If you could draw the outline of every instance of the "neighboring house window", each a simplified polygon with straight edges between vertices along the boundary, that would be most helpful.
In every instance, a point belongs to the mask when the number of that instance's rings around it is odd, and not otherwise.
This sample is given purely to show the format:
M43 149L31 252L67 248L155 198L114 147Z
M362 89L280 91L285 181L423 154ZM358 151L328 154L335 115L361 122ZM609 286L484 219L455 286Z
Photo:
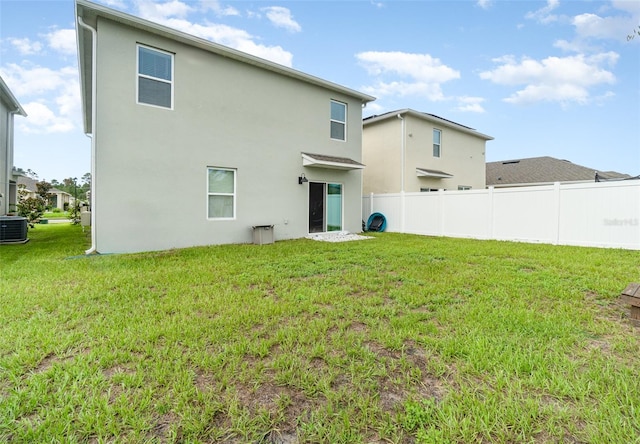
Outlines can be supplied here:
M331 139L346 141L346 105L347 104L331 100L331 114L330 131Z
M471 186L459 185L458 188L458 190L471 190L472 188Z
M437 129L433 129L433 157L440 157L441 155L441 131Z
M173 54L142 46L138 46L138 71L137 97L138 103L147 104L172 109L173 105Z
M208 218L213 219L231 219L235 218L236 177L236 170L223 168L214 168L208 168L208 190L207 194L208 198Z

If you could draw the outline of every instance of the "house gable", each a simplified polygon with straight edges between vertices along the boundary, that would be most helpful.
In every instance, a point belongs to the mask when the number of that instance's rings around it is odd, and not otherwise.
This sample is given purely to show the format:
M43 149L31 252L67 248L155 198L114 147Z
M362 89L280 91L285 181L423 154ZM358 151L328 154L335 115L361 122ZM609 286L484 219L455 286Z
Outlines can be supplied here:
M108 8L95 3L84 0L76 0L76 16L85 24L97 30L100 17L119 23L128 27L200 49L215 54L285 76L332 90L345 95L358 98L363 104L375 100L374 97L302 72L195 36L137 17ZM82 26L77 26L78 49L85 128L86 133L92 133L91 111L91 92L92 62L93 52L91 31Z
M424 190L485 188L485 145L492 137L478 132L471 128L437 116L408 109L404 109L377 116L372 116L363 120L363 162L368 166L364 173L364 193L420 192Z

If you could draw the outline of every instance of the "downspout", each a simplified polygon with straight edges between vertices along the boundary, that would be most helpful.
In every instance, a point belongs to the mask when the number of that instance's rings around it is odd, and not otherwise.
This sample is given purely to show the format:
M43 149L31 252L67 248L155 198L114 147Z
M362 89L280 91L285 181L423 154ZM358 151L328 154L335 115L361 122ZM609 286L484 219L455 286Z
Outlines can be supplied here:
M401 207L400 232L403 233L405 232L405 154L406 148L405 125L405 120L401 114L397 114L397 118L401 120L401 176L401 189L400 187Z
M401 176L400 174L401 180L401 185L400 190L403 194L405 190L405 181L404 177L405 173L404 168L405 170L405 120L401 114L397 114L397 118L401 120Z
M91 185L90 190L91 194L90 198L91 218L91 248L85 251L87 255L97 253L96 240L96 226L95 222L96 214L96 208L95 204L96 198L95 188L96 156L96 119L97 109L96 96L97 74L96 69L97 65L96 61L97 39L97 33L96 29L85 23L82 18L78 16L77 19L78 25L91 32L92 36L92 52L91 71L92 75L91 84L91 133L85 133L91 140Z
M6 158L6 189L3 187L7 194L1 193L2 205L7 208L5 214L9 212L10 199L11 193L11 179L13 171L14 131L14 116L17 114L26 117L27 115L18 103L16 110L10 110L7 114L7 135ZM17 197L17 187L16 189L16 199Z
M19 109L12 110L7 113L7 127L6 166L6 187L3 185L0 189L0 203L3 205L0 208L0 215L8 214L9 206L10 184L12 175L13 159L10 158L13 145L13 127L14 115L19 113ZM4 209L6 206L6 212Z

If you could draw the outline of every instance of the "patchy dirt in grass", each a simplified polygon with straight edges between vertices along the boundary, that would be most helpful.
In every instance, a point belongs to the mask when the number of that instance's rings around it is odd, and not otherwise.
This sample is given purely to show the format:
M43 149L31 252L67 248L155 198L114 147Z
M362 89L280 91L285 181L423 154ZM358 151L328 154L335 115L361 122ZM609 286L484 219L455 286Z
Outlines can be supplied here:
M147 438L155 442L166 443L170 442L170 432L172 424L179 423L179 419L177 415L173 412L169 412L161 415L157 418L154 426L147 435Z
M54 353L50 353L44 357L33 370L33 373L39 374L45 372L51 368L54 364L61 361L58 356L57 357Z

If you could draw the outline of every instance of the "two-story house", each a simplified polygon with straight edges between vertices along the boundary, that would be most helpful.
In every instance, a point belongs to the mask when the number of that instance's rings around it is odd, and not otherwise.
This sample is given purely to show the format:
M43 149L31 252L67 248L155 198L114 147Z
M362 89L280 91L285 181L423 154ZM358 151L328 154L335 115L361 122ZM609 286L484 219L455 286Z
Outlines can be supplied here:
M252 242L252 226L273 226L276 240L306 237L310 233L333 231L361 232L362 107L374 97L260 58L84 0L76 0L79 61L85 132L92 136L92 247L88 252L134 252L214 244Z
M17 192L16 183L13 177L14 142L13 138L14 130L14 116L17 115L26 117L26 113L2 78L0 76L0 217L14 210L17 202Z
M408 109L404 109L370 117L363 119L363 163L368 165L363 174L363 194L377 193L418 192L423 191L481 189L485 188L485 158L486 142L493 138L468 127L437 116Z

